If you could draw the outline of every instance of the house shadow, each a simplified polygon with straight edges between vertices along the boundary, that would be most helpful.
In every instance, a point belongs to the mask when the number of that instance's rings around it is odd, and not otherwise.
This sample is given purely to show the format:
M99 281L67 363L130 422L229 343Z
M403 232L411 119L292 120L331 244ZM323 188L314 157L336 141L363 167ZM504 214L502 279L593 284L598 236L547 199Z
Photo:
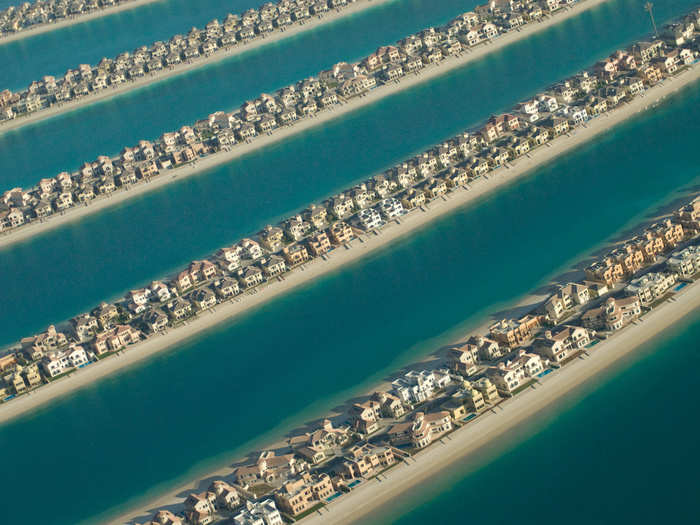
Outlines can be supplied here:
M573 266L552 278L549 282L535 289L530 295L541 297L548 297L554 294L560 287L572 282L579 282L585 278L584 269L644 230L654 223L670 215L693 198L700 196L700 184L680 191L679 195L669 202L659 206L647 213L643 221L619 233L606 246L596 249L588 256L576 262ZM206 491L214 480L222 480L234 484L233 472L240 466L254 464L263 450L271 450L278 455L293 452L289 442L292 437L309 434L321 428L324 420L329 420L335 428L349 424L350 408L356 403L363 403L371 398L371 393L353 397L331 409L329 416L311 420L292 429L281 438L285 445L274 448L267 448L254 451L242 458L229 464L231 471L227 476L211 476L198 480L194 487L183 490L176 494L177 498L184 500L190 493ZM443 367L447 365L446 357L449 350L461 346L473 333L467 333L458 342L444 345L431 352L425 359L403 366L397 371L382 378L382 384L388 384L409 372ZM517 319L529 314L542 313L545 299L499 310L488 316L490 321L495 322L504 319ZM144 514L132 518L128 523L132 524L149 521L158 510L169 510L176 514L182 511L182 504L178 503L150 509Z

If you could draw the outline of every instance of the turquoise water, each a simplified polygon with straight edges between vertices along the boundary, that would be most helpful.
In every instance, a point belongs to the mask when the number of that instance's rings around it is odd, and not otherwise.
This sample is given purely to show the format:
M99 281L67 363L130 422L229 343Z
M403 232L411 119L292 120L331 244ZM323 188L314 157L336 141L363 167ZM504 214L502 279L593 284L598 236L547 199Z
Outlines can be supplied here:
M165 40L178 33L184 34L194 26L201 27L213 18L223 19L227 12L240 13L251 7L257 7L263 3L259 0L160 0L153 3L95 20L34 36L0 46L0 62L3 66L0 90L7 88L14 90L26 88L29 83L46 75L63 75L68 68L74 68L81 63L96 64L103 56L112 57L124 51L130 51L142 45L148 45L158 40ZM11 0L8 5L17 5L22 2ZM7 7L0 3L0 9Z
M76 169L84 162L103 154L116 154L126 145L135 145L139 139L155 139L164 132L195 121L217 110L234 108L265 91L269 92L324 69L341 60L350 60L365 56L378 47L428 26L443 23L476 4L478 0L443 0L437 3L426 0L394 1L327 26L210 66L95 105L14 131L0 136L0 187L31 186L41 178L53 176L62 171ZM490 64L515 58L520 66L510 75L503 69L485 69L481 75L466 74L465 81L476 97L482 96L494 78L512 79L524 74L522 82L506 82L494 93L506 107L563 76L586 66L617 47L639 38L650 30L649 23L640 9L638 0L612 0L605 6L601 6L527 43L517 43L517 51L499 55L503 58L490 57L480 63ZM657 7L656 15L660 23L687 11L695 4L695 0L672 0ZM540 57L546 57L546 67L533 67ZM591 42L587 35L593 33L601 36ZM478 107L473 100L465 97L465 103ZM478 118L488 117L482 110ZM499 77L489 77L489 71ZM434 119L444 118L438 113Z
M390 2L283 41L271 44L191 72L88 107L19 129L0 136L0 187L31 186L44 176L53 176L63 170L74 170L84 162L103 154L117 154L124 146L136 144L140 139L153 139L165 132L200 119L217 110L232 110L247 100L288 85L331 66L338 61L358 59L374 51L378 46L395 41L428 26L444 23L463 11L476 5L476 0L442 0L436 3L425 0L395 0ZM36 150L42 151L42 155L37 157Z
M547 525L565 523L573 525L636 523L697 523L697 485L693 480L700 463L697 448L698 423L694 415L700 400L698 375L694 372L700 364L700 316L696 314L641 349L620 370L584 387L585 397L580 393L571 396L498 444L477 454L478 458L460 462L441 479L431 479L393 501L389 508L362 522L367 525L415 525L434 522L445 523L487 523L495 525L517 523Z
M634 120L531 176L357 263L306 286L171 351L96 384L0 428L0 465L13 475L0 478L0 490L14 505L6 507L2 517L9 522L70 524L86 520L95 522L140 500L148 500L188 478L225 462L262 435L279 432L324 413L356 391L363 391L395 369L461 335L485 315L529 291L599 245L601 240L653 214L680 196L677 187L698 185L693 133L674 133L678 129L694 129L700 98L698 86L654 112ZM42 494L42 506L34 505L36 494L25 489L40 476L48 491ZM595 214L573 214L572 195L584 203L595 203ZM625 151L624 169L620 169L620 152ZM73 497L80 486L80 498Z
M616 47L644 33L646 21L630 16L637 2L613 2L512 46L500 53L424 85L400 93L342 119L287 140L199 176L178 183L72 225L48 233L26 243L0 251L0 275L16 276L5 285L6 304L12 305L0 318L0 345L6 344L95 306L100 301L175 270L189 262L301 208L314 200L346 187L487 117L489 113L510 108L515 101L537 92L541 87L580 69ZM661 184L666 192L687 175L668 168L669 175L659 180L654 173L647 174L652 184ZM662 136L672 151L695 147L690 133L675 140ZM693 129L697 107L690 105L676 116ZM547 68L532 68L533 57L548 56ZM25 283L30 283L41 300L27 293ZM682 154L669 162L685 165ZM689 7L676 5L675 16ZM602 35L597 39L585 39L592 32ZM496 78L503 88L490 88Z

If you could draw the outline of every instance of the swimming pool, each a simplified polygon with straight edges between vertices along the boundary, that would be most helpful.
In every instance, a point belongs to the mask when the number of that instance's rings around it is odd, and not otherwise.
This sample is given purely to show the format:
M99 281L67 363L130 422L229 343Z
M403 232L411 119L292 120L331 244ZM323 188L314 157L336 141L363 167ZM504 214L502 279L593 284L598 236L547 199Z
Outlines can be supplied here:
M541 378L549 374L554 370L551 369L547 369L537 375L538 378Z
M679 284L674 288L674 291L679 291L685 287L686 287L688 283L684 282L683 282Z
M336 492L336 493L326 499L326 502L330 502L342 495L342 493L340 492Z
M352 488L362 482L359 480L355 480L348 484L348 487Z

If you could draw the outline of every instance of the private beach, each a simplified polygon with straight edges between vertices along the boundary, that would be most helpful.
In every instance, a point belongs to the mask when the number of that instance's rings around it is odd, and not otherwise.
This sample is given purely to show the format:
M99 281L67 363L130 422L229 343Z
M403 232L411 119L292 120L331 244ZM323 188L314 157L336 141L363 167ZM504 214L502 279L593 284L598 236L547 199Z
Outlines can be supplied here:
M36 25L8 35L0 38L0 46L13 42L35 36L52 31L61 29L86 22L140 7L149 4L164 1L162 0L131 0L128 2L114 6L100 9L90 13L51 23Z
M184 325L170 330L165 334L149 338L112 357L95 363L88 367L76 371L26 395L0 406L0 424L61 396L93 383L99 379L138 362L195 336L208 329L347 264L357 260L422 227L444 214L466 205L538 168L558 156L575 148L634 115L650 107L663 98L696 80L700 74L700 68L694 67L681 76L649 90L645 97L639 98L610 114L591 120L585 128L579 128L569 136L563 136L552 142L550 147L541 147L522 158L512 167L499 169L486 178L478 179L467 188L456 191L441 199L434 200L424 212L418 208L402 218L399 224L392 222L378 234L367 234L351 242L348 249L338 248L328 254L325 259L317 258L305 264L303 268L287 274L283 281L275 281L251 294L243 294L232 301L218 305L212 312L203 314Z
M559 371L540 380L535 388L531 388L499 405L499 409L487 413L441 440L440 444L428 448L383 474L380 482L375 479L359 485L349 494L325 506L321 515L316 513L302 521L306 525L324 524L347 525L358 521L408 489L440 473L458 460L476 452L517 425L523 423L559 399L597 376L651 339L700 307L700 284L696 282L676 297L653 310L609 340L599 344L582 359L578 359Z
M329 503L312 515L303 519L303 523L311 525L331 524L346 525L359 521L376 509L390 502L401 493L433 476L437 475L460 459L474 453L556 401L614 365L641 345L681 320L700 306L700 282L696 282L617 333L611 338L598 344L581 357L554 373L539 379L535 386L501 403L497 407L482 414L475 420L443 438L437 443L421 451L381 474L381 480L373 479L359 485L348 494ZM201 479L229 479L235 469L227 466L202 476L145 505L141 505L110 522L116 524L131 524L137 516L150 515L156 510L182 504L182 495L203 490ZM530 294L513 303L513 308L541 303L548 296ZM273 449L287 445L283 438L271 443L259 443L258 449ZM488 321L473 330L478 333L483 332L492 322ZM367 391L376 391L388 386L385 382Z

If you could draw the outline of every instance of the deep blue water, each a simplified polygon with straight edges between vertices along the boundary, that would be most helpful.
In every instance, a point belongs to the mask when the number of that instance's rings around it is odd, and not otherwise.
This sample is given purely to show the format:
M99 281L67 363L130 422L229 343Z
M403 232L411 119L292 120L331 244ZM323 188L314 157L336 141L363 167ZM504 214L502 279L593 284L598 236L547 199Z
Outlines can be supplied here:
M600 245L600 241L648 216L679 197L678 187L695 188L698 182L693 133L673 134L668 130L691 126L697 117L700 88L696 87L651 113L635 119L521 181L431 225L412 236L202 336L0 428L0 464L13 475L0 478L0 490L11 504L2 514L10 522L69 524L85 520L94 521L143 499L149 499L185 479L223 463L262 435L279 432L327 411L356 390L364 390L398 367L461 335L485 315L529 291ZM24 489L39 476L51 490L42 494L42 506L33 505L35 494ZM576 214L570 200L574 195L583 203L594 203L595 213ZM625 168L620 168L620 151L626 152ZM79 486L80 498L72 497Z
M502 52L422 86L407 90L348 116L232 162L203 175L170 186L64 228L46 233L31 241L0 251L0 275L14 275L3 290L8 307L0 318L0 345L7 344L90 308L103 300L152 280L307 205L370 175L487 117L492 112L502 111L551 82L573 73L620 45L644 34L646 22L640 17L632 17L638 6L634 1L615 1L510 47ZM694 148L693 135L686 134L669 142L668 149ZM654 182L666 182L665 191L684 176L681 171L659 181L654 173L647 175ZM697 107L691 105L677 116L691 127ZM546 67L531 67L535 58L547 56ZM689 6L674 5L676 16ZM681 154L669 161L685 163ZM27 293L26 283L32 283L32 293Z
M565 522L572 525L636 523L697 523L697 484L692 480L700 465L697 449L698 421L694 416L700 401L698 376L694 371L700 364L700 317L697 313L641 348L619 369L584 387L587 395L574 394L498 443L468 460L458 462L444 477L425 481L419 490L409 491L371 518L362 522L367 525L417 525L427 523L487 523L502 525L513 523L547 525Z

